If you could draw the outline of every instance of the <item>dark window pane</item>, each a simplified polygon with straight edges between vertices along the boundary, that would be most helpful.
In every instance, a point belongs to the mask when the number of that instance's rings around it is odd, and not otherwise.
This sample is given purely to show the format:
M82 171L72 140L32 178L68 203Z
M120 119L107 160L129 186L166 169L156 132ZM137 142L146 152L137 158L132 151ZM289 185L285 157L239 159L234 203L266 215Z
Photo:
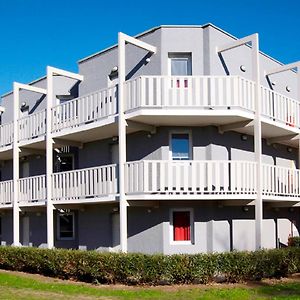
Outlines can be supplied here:
M60 237L63 238L73 238L74 224L74 219L72 214L68 215L60 215L59 217L60 233Z

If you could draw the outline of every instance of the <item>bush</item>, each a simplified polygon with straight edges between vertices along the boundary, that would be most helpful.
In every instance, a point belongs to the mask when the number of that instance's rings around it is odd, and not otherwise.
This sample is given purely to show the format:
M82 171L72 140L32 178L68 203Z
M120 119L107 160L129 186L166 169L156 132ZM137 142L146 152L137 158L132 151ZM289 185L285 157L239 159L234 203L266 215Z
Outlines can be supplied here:
M0 268L10 270L21 271L40 274L48 276L87 282L110 284L119 283L131 285L137 285L148 284L152 285L165 284L183 284L206 283L214 281L219 282L238 282L248 280L259 280L263 278L283 277L293 273L300 272L300 248L292 247L283 249L265 250L250 252L234 252L215 254L177 255L150 255L138 254L104 253L93 251L85 251L56 249L52 250L33 248L0 247Z
M288 246L293 247L300 247L300 237L289 237L288 240Z

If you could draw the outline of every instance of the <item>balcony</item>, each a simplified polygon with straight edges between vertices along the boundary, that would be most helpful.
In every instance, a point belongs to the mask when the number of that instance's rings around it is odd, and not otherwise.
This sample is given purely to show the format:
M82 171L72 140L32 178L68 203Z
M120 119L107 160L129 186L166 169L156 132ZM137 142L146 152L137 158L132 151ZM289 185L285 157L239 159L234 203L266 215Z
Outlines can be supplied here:
M36 139L44 140L44 138L46 131L46 111L45 109L37 112L21 118L18 121L18 140L21 144L25 144L29 142L36 142Z
M125 102L126 118L154 126L186 126L223 125L243 121L250 121L254 118L255 106L255 83L242 77L234 76L182 76L176 77L172 76L142 76L125 82ZM113 86L66 102L51 108L52 119L51 130L54 138L62 137L66 140L79 141L83 143L116 135L118 131L117 124L118 103L117 86ZM275 137L300 133L300 102L275 92L268 88L261 86L262 133L264 137ZM32 147L45 148L43 144L46 128L46 111L43 110L18 119L18 141L21 146L32 144ZM11 150L13 139L13 123L8 123L0 126L0 150L3 159L8 159L12 156L6 157L4 152ZM253 126L237 129L237 131L248 134L253 134ZM128 126L127 133L137 130Z
M256 163L248 161L174 161L152 160L143 160L125 163L125 190L129 200L246 200L251 201L255 199L257 191L256 172ZM79 203L84 204L102 202L115 202L118 198L118 181L117 164L102 166L52 174L52 200L54 204L73 204ZM294 202L300 202L300 171L296 169L263 164L262 173L263 200L267 202L283 201ZM20 206L33 206L46 205L46 175L18 179L18 198ZM13 200L13 180L0 182L0 206L10 208Z
M247 161L192 161L158 161L143 160L145 161L128 162L126 165L126 190L130 199L154 199L158 200L179 199L201 199L205 200L214 199L224 200L239 199L255 199L256 195L256 163ZM298 169L295 169L263 164L262 169L263 191L263 199L266 201L300 201L300 174Z
M126 181L125 185L128 194L131 199L149 198L158 199L203 199L207 200L212 199L255 199L256 193L256 163L243 161L196 161L192 160L188 161L163 161L159 160L155 161L145 160L144 161L128 162L126 165Z
M128 111L139 108L180 108L184 107L191 108L201 108L206 109L217 108L233 108L238 107L253 112L255 108L254 105L255 84L251 81L237 76L184 76L175 77L165 76L144 76L128 81L125 84L127 104L126 109Z
M67 139L69 135L73 139L87 142L94 139L95 134L100 138L103 137L103 131L98 131L99 127L106 127L106 131L110 131L113 126L117 132L117 126L115 116L117 113L117 86L113 86L75 99L53 107L52 110L52 132L53 136L58 137L62 135ZM90 137L81 133L89 130Z
M74 203L79 202L84 203L88 203L100 201L114 201L118 192L117 183L117 164L109 165L91 168L58 173L54 173L52 176L53 198L54 203L58 204L65 203Z

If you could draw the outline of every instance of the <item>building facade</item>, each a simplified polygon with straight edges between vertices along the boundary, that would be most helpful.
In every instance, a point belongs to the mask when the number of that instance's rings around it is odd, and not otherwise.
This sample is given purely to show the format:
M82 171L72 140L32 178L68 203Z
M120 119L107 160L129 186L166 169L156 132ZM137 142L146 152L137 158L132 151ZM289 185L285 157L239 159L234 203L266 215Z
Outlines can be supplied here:
M284 65L259 51L259 39L257 34L238 39L211 24L200 26L160 26L133 37L119 33L118 44L79 61L78 74L47 66L47 75L29 84L14 83L13 91L2 96L0 139L0 222L1 245L8 244L51 248L55 247L150 253L190 253L273 248L286 245L289 237L299 235L300 175L299 170L300 96L300 62Z

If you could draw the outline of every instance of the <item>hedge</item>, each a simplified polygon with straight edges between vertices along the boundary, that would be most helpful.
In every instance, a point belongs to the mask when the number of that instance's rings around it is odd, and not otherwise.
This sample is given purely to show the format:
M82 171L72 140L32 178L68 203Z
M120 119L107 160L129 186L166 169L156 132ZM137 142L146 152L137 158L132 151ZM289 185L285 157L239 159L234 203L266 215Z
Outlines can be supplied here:
M289 237L288 242L288 246L293 247L300 247L300 237Z
M104 253L93 251L85 251L56 249L52 250L33 248L7 247L0 247L0 268L3 269L36 273L48 276L94 283L111 284L118 283L131 285L136 284L140 285L179 284L207 283L212 281L237 282L249 280L259 280L263 278L284 277L300 271L300 248L292 247L283 249L265 250L250 252L232 252L216 254L174 255L152 255L138 254Z

